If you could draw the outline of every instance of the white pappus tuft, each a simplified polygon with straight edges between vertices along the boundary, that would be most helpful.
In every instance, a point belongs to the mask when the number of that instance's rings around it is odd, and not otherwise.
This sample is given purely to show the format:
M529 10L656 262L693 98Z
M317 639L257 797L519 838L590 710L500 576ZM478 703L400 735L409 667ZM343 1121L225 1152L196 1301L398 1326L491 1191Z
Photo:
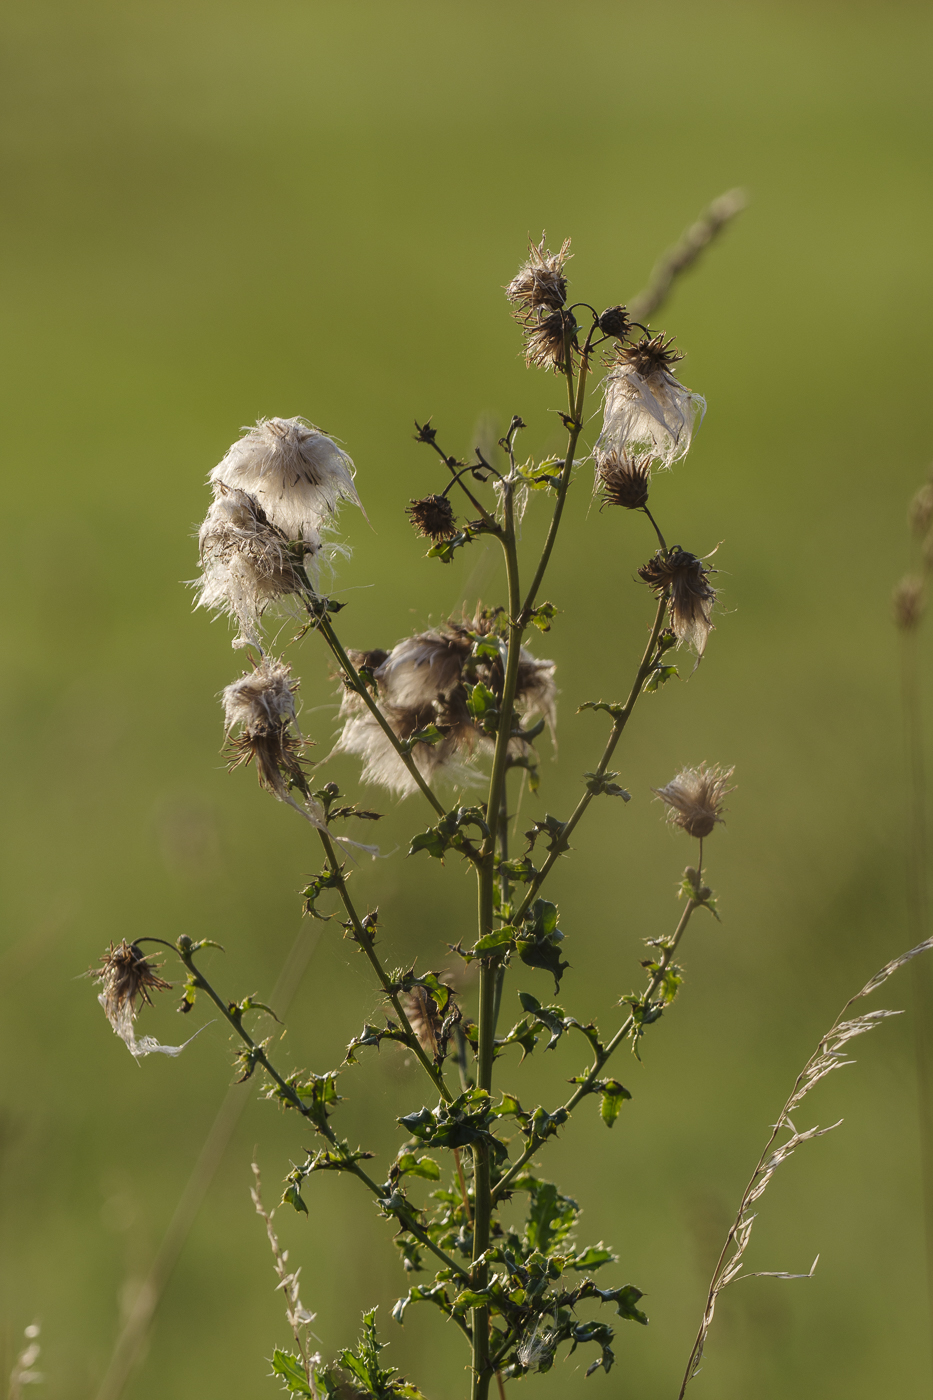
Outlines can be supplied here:
M218 610L235 620L240 630L233 647L254 645L263 651L259 623L267 607L278 599L316 588L319 559L324 548L319 532L309 528L300 542L292 546L283 532L271 524L259 502L246 492L216 484L215 498L199 531L199 551L203 574L196 582L198 593L195 606Z
M604 383L604 421L597 447L598 454L619 453L634 462L652 459L665 468L685 456L690 447L698 415L701 422L706 409L705 398L683 386L670 369L681 356L670 349L671 343L660 336L642 338L637 344L620 346Z
M245 435L230 447L221 462L210 472L210 484L247 492L259 503L268 520L291 541L300 539L314 547L320 530L332 522L343 499L362 508L353 480L355 469L351 458L331 438L300 417L259 419L256 425L245 430Z

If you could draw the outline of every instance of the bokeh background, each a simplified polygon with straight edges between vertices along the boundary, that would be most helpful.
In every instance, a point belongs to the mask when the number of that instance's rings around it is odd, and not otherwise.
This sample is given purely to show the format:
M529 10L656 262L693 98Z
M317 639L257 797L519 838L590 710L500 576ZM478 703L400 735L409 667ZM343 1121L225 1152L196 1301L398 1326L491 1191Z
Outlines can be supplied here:
M724 921L690 928L683 996L620 1076L635 1095L610 1134L589 1107L541 1165L585 1206L581 1239L611 1241L621 1262L604 1276L645 1290L650 1328L619 1324L617 1370L586 1382L586 1394L675 1396L719 1241L790 1081L849 992L909 942L904 884L906 786L890 588L908 562L906 506L930 459L931 10L923 4L711 0L451 3L36 0L4 13L3 142L4 738L2 996L2 1353L8 1370L26 1324L40 1319L48 1400L93 1400L121 1326L231 1081L229 1036L215 1021L179 1060L133 1061L106 1026L83 970L121 936L211 936L226 946L208 964L225 993L268 995L297 936L314 943L278 1057L322 1071L379 1006L369 973L335 925L302 924L297 889L321 863L308 829L221 760L218 692L242 666L224 625L191 613L192 530L206 508L205 475L243 425L264 414L304 414L347 442L372 527L348 509L341 520L355 556L338 574L345 641L375 647L503 591L495 553L479 543L448 568L425 559L402 508L439 481L432 455L411 441L412 417L432 415L450 451L465 453L522 414L525 449L540 454L559 444L560 383L524 369L502 291L531 234L574 238L573 292L600 306L629 297L710 197L742 184L753 203L680 286L657 321L688 351L682 378L710 400L690 458L657 484L652 501L670 540L717 558L723 606L702 668L639 707L617 764L636 800L599 807L554 880L571 964L561 1002L612 1027L617 998L641 982L642 939L671 929L688 842L666 829L649 791L687 762L734 762L739 786L707 854ZM929 1395L931 1385L911 1015L859 1043L857 1064L813 1094L800 1124L846 1122L783 1169L763 1204L748 1262L753 1269L818 1270L803 1284L751 1279L725 1295L695 1397ZM130 1399L274 1395L267 1357L287 1334L264 1234L246 1196L256 1143L269 1202L309 1135L254 1091L160 1305ZM537 651L558 661L561 752L520 817L567 813L601 745L605 720L575 707L626 688L651 605L633 572L654 547L644 519L593 509L583 470L546 592L563 610ZM310 1218L278 1217L326 1355L354 1339L362 1306L378 1302L390 1358L438 1400L464 1393L461 1341L431 1310L392 1324L390 1303L407 1288L386 1226L347 1181L310 1183ZM387 960L444 967L446 943L468 933L472 899L465 871L403 856L423 812L372 793L385 859L354 872L361 904L379 904ZM387 1158L399 1136L393 1118L423 1102L416 1070L390 1048L344 1075L340 1127ZM322 648L309 639L289 652L302 681L305 727L326 754L334 731L335 689ZM566 1046L500 1078L527 1102L553 1103L581 1056ZM584 1394L581 1354L525 1388L546 1397ZM182 1024L166 1000L141 1027L172 1043L210 1017L202 1005ZM903 974L880 1004L910 1007L911 978ZM541 537L543 501L525 517L528 549ZM325 773L352 788L354 763L335 759ZM545 995L542 973L514 981Z

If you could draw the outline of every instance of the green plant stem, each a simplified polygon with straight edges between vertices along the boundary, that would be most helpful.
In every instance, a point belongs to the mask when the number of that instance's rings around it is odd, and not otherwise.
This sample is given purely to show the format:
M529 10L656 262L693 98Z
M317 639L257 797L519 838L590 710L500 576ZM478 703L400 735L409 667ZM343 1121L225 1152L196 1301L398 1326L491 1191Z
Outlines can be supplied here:
M618 1047L628 1036L635 1026L635 1015L633 1011L603 1049L595 1055L594 1062L588 1074L562 1107L565 1114L569 1115L592 1090L593 1085L608 1061ZM694 910L700 906L701 901L689 899L675 931L663 951L656 971L649 982L642 1001L647 1005L661 984ZM518 1158L501 1178L492 1192L493 1200L498 1200L522 1168L547 1139L534 1136Z
M352 687L368 707L416 784L439 816L446 816L446 810L426 781L415 763L413 757L393 730L344 650L327 615L314 615L313 627L320 633L351 683Z
M176 952L194 980L195 986L210 998L249 1050L251 1059L260 1065L279 1088L284 1098L334 1147L340 1148L339 1140L327 1123L312 1116L297 1091L279 1073L270 1062L262 1046L255 1042L242 1025L241 1019L219 995L193 962L192 952L185 948L169 944ZM398 1207L392 1212L404 1229L410 1233L443 1263L465 1281L470 1276L454 1259L437 1246L404 1207ZM355 1162L348 1162L345 1169L354 1174L381 1203L385 1198L383 1189Z
M605 775L614 752L654 663L659 636L663 628L669 595L665 592L659 600L656 615L646 648L626 703L615 718L605 749L595 771L598 779ZM527 894L512 919L513 924L519 924L560 856L566 851L570 837L596 794L586 789L562 830L558 841L547 857L541 869L530 883Z
M409 1048L419 1061L442 1099L449 1103L454 1097L447 1087L441 1071L431 1062L411 1026L391 981L375 951L373 937L360 918L349 893L345 879L332 842L325 832L318 830L329 867L335 878L339 894L354 932L355 938L371 965L398 1018Z
M557 493L557 499L541 556L518 619L521 631L527 626L555 544L573 471L575 450L582 428L582 418L586 379L588 371L588 357L593 331L591 327L582 353L579 376L575 394L573 383L573 374L568 352L566 374L567 378L569 405L568 445Z

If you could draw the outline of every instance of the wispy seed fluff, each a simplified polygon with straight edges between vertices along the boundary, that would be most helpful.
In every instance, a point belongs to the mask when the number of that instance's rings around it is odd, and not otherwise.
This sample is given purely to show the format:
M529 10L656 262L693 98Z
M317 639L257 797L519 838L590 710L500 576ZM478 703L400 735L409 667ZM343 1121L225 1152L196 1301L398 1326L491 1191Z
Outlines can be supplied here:
M666 804L668 820L691 836L702 839L709 836L717 823L721 823L724 799L735 787L729 783L735 768L723 770L719 766L702 763L696 768L685 767L664 787L653 791Z
M352 653L355 664L370 667L376 684L376 702L397 738L404 740L433 724L443 733L440 743L417 743L411 754L422 775L429 780L439 773L460 784L476 780L467 763L477 752L490 752L495 740L475 725L467 707L466 685L480 682L501 697L504 675L505 645L500 641L498 658L471 658L473 642L464 626L450 623L446 628L419 634L402 640L390 652ZM335 751L355 754L363 760L363 780L382 785L402 795L414 791L416 784L375 717L354 692L346 692L341 709L344 727ZM553 733L556 717L555 662L536 658L522 647L515 706L524 717L542 715ZM528 742L515 737L510 746L516 757L531 752ZM483 622L469 630L483 631Z
M227 745L232 770L244 764L254 763L260 785L283 801L290 802L290 787L295 786L304 793L308 791L301 756L306 743L294 730L296 718L294 696L299 684L291 676L290 667L268 656L254 669L226 687L222 693Z
M281 801L292 807L319 831L328 832L324 810L311 795L304 767L304 751L309 742L298 733L294 698L299 682L292 679L289 665L267 656L253 671L246 673L223 690L221 699L224 712L226 749L231 772L242 765L254 764L260 785ZM364 845L329 833L332 840L345 847L351 846L375 855L377 847ZM302 799L301 805L292 796L292 790L297 790Z
M698 656L702 656L712 626L711 616L717 593L706 580L711 571L701 559L676 545L667 551L659 550L652 559L638 569L639 576L660 598L666 590L670 590L669 607L672 628L679 643L685 642L692 647Z
M228 614L239 626L234 648L252 644L262 649L260 622L267 607L280 598L300 593L306 588L305 579L315 588L322 545L320 535L309 527L300 544L291 545L283 532L271 524L258 501L246 492L217 483L215 499L199 532L199 550L202 572L196 584L198 590L196 605Z
M567 280L563 273L563 268L570 255L570 239L565 240L558 253L554 254L545 248L546 237L544 234L538 246L530 242L528 259L506 288L507 298L523 313L533 312L543 307L558 311L566 301Z
M301 539L313 547L319 542L319 531L333 521L341 501L346 500L362 508L353 480L355 469L351 458L329 437L300 417L285 419L276 417L261 420L230 448L208 477L212 485L246 492L258 502L270 523L292 541Z
M604 384L604 421L596 452L615 451L633 459L655 460L664 468L683 458L689 449L697 417L701 420L707 406L703 397L685 388L672 372L672 367L682 356L671 348L672 342L660 335L643 338L634 345L618 345Z
M124 938L118 946L112 944L102 958L100 967L90 969L88 974L100 984L99 1002L112 1028L137 1060L152 1053L160 1053L175 1057L183 1050L193 1037L180 1046L165 1046L148 1036L137 1039L134 1024L139 1004L152 1005L151 993L170 989L171 984L158 976L158 965L149 962L136 944L128 944Z

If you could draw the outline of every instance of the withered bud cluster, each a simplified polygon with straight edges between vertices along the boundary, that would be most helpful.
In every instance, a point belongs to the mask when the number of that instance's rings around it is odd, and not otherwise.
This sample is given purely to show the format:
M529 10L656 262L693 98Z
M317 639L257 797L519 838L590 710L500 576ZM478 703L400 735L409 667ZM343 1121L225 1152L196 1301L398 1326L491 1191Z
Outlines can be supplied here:
M570 350L578 348L576 339L577 323L571 312L565 311L567 280L563 273L564 264L570 256L570 240L565 240L558 253L553 254L545 248L545 236L539 244L530 244L528 259L505 290L525 333L525 357L527 365L560 371L565 368Z
M709 836L717 823L722 821L724 799L735 787L729 783L735 768L723 770L719 766L702 763L696 768L684 767L666 786L653 790L667 807L667 817L671 824L682 829L690 836L701 839Z
M453 508L447 496L442 494L437 494L416 500L411 500L410 505L406 510L412 524L421 536L429 538L435 543L450 539L456 534L457 530Z
M377 705L396 736L405 741L435 725L441 736L432 743L417 741L411 755L423 775L429 778L440 771L461 784L475 779L467 765L475 753L491 751L495 733L476 723L468 705L468 688L481 683L499 700L504 684L505 642L495 636L495 615L480 614L468 625L452 621L446 627L405 638L390 651L350 652L355 667L366 666L374 680ZM357 755L364 761L363 779L402 793L411 792L416 784L375 717L355 691L346 690L340 710L344 725L336 750ZM516 708L522 716L542 715L553 732L556 716L556 691L553 661L538 659L522 647L517 683ZM530 744L518 734L509 741L513 758L530 754ZM493 655L474 656L474 636L489 637Z
M616 505L630 510L641 509L646 506L649 497L650 471L647 465L629 457L624 453L613 449L607 452L596 452L596 483L603 493L603 505Z
M717 592L708 584L708 577L712 572L701 559L677 545L666 551L659 549L652 559L638 569L639 576L659 598L669 591L669 610L672 628L679 644L685 642L692 646L698 656L702 656L712 624L711 615Z
M243 764L254 763L260 785L281 800L287 800L292 785L306 795L307 785L302 756L308 742L295 732L295 711L294 696L299 684L291 678L290 667L268 656L252 671L226 687L222 693L225 722L226 747L231 771Z

